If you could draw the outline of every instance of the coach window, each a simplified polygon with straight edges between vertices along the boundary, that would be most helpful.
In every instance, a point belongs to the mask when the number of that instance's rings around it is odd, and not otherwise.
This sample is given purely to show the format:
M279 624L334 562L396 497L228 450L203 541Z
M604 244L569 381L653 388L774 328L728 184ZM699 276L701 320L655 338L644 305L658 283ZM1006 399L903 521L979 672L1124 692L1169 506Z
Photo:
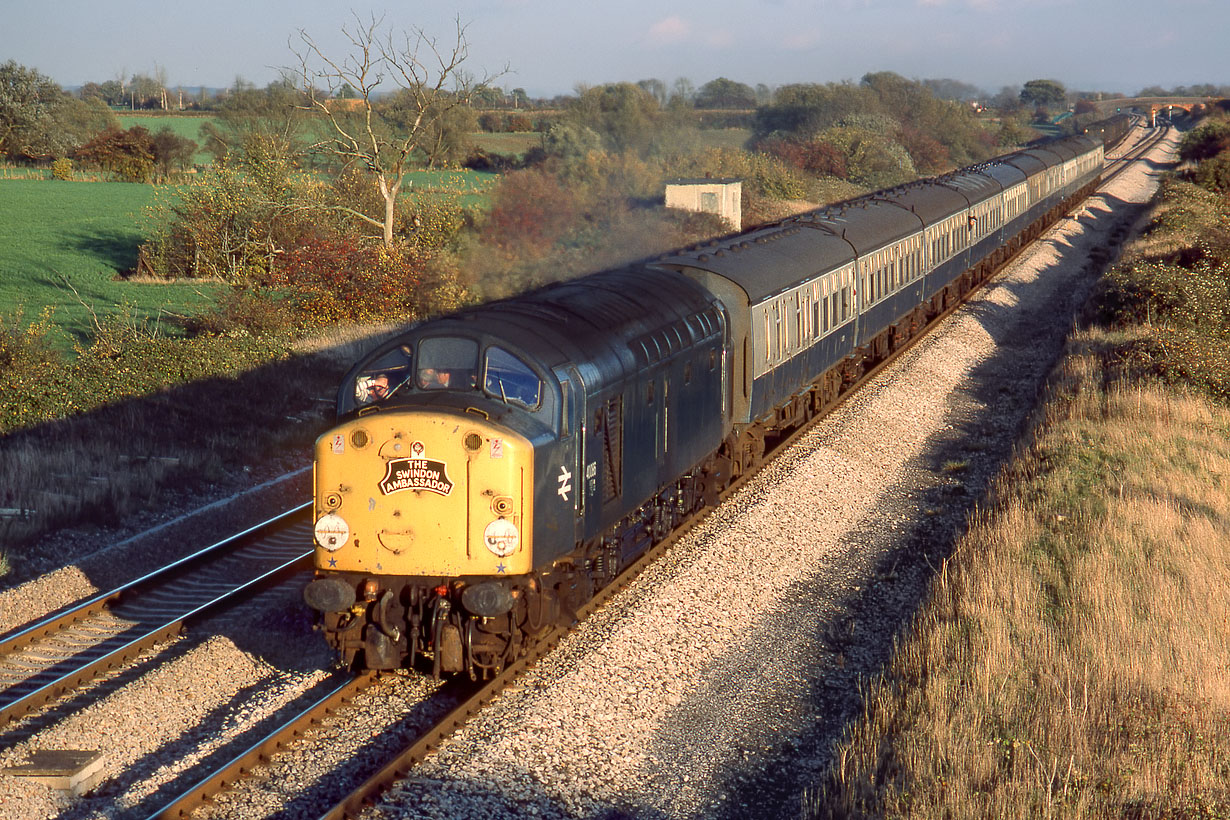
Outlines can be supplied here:
M778 360L784 360L788 357L789 349L789 330L788 309L785 298L776 303L776 313L778 334L777 347L777 356Z
M773 307L774 332L773 345L773 360L776 362L781 360L784 356L784 346L782 342L783 328L782 307L780 302L774 300Z
M796 292L794 295L795 329L795 335L791 349L794 350L802 346L802 342L804 334L803 299L801 294Z
M772 344L773 336L771 330L771 319L770 312L766 304L764 312L764 341L765 359L766 363L771 362L773 358L772 349Z
M532 410L540 406L542 395L542 382L530 367L513 354L499 347L490 347L487 352L485 360L483 388L485 393L506 403Z

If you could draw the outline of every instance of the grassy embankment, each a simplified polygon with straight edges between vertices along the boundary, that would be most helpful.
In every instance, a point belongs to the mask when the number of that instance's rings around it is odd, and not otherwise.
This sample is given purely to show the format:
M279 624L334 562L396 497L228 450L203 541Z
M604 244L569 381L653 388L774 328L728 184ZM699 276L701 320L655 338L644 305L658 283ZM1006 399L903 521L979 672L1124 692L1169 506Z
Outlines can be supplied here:
M934 582L933 590L882 679L868 686L864 717L851 728L827 782L818 785L804 809L812 816L978 818L995 817L1222 818L1230 816L1230 495L1226 490L1230 469L1230 275L1230 209L1225 200L1186 183L1168 182L1149 229L1105 279L1093 311L1105 321L1074 334L1016 458L999 477L989 508L979 513Z

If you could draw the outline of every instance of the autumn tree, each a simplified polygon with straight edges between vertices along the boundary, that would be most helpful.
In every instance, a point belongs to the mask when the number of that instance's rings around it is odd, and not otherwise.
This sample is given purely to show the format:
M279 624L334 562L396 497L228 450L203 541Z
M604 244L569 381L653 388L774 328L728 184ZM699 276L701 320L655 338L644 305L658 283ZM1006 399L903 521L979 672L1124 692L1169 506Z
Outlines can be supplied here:
M313 126L314 116L303 108L306 98L299 90L295 79L284 77L269 84L263 89L238 81L218 107L216 117L205 123L200 130L204 138L204 148L218 160L240 151L254 138L286 144L297 162L308 156L308 148L314 140Z
M56 110L63 104L64 94L57 83L35 70L8 60L0 68L0 153L9 156L38 156L57 153L48 145L55 140L52 135Z
M703 85L696 94L694 100L695 107L705 109L742 109L753 108L756 104L756 95L754 90L748 85L720 77Z
M85 164L92 165L115 174L120 180L132 182L145 182L150 179L154 164L154 140L147 130L138 125L126 130L108 129L74 151L74 158Z
M168 128L164 127L152 137L152 151L155 165L161 177L165 178L175 170L184 171L191 165L198 147L197 143L190 139L178 136Z
M580 89L579 96L569 105L568 120L589 129L601 136L609 148L618 152L644 148L650 143L661 123L661 109L654 96L638 85L624 82Z
M133 108L162 108L164 97L164 88L157 78L142 74L132 77L128 90L130 96L128 101Z
M471 105L458 105L449 107L438 116L426 123L418 146L427 167L448 166L457 166L466 158L472 147L470 136L478 127L478 119ZM419 114L414 95L404 89L389 96L380 106L378 111L395 132L404 132L413 126L413 122Z
M469 54L465 28L458 19L453 43L445 46L418 28L396 34L385 30L383 18L372 17L366 24L356 15L354 26L342 27L352 51L343 57L329 56L308 32L299 30L299 46L291 48L298 60L296 74L308 108L316 112L325 123L327 134L314 146L347 164L360 167L371 176L383 202L383 213L374 215L350 208L354 217L380 230L384 246L393 246L397 199L410 169L424 160L424 149L455 108L467 106L475 86L488 86L495 76L489 75L477 82L461 69ZM402 114L394 124L386 119L376 98L388 81L399 88ZM346 84L357 96L343 105L334 98Z
M668 98L667 88L665 84L662 80L654 78L650 78L637 81L636 85L654 97L660 106L666 105Z
M1063 105L1066 101L1067 92L1062 84L1055 80L1039 79L1026 82L1022 88L1019 97L1022 102L1044 108L1052 106Z

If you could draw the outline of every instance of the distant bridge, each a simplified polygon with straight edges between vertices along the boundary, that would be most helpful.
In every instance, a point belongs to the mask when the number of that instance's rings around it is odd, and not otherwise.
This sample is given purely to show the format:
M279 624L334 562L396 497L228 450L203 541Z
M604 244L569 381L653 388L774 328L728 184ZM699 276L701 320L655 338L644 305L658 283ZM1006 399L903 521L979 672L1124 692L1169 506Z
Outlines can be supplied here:
M1156 125L1157 114L1175 109L1181 109L1190 115L1195 107L1211 108L1220 99L1215 97L1136 97L1091 101L1101 115L1109 116L1119 111L1135 110L1148 115L1150 127Z

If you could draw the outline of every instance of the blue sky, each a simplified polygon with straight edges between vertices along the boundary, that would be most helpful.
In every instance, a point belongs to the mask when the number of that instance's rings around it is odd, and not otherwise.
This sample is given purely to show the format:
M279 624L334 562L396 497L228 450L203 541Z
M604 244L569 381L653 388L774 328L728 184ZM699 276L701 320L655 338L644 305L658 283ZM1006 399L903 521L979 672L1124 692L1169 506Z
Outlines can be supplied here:
M1230 84L1230 62L1225 57L1225 41L1230 32L1230 4L1224 0L713 0L587 2L583 0L470 0L452 3L405 2L374 6L307 0L221 0L187 3L165 0L4 0L0 61L13 59L70 86L164 68L171 86L228 86L238 77L264 86L295 60L287 44L301 27L311 33L328 53L345 53L340 26L375 13L399 30L416 26L449 41L456 18L467 24L471 49L467 67L475 75L510 67L498 85L524 88L534 97L570 92L576 85L657 77L670 85L681 76L698 86L721 75L752 85L856 80L869 71L891 70L911 78L953 78L993 91L1037 78L1056 78L1071 89L1134 92L1147 85Z

